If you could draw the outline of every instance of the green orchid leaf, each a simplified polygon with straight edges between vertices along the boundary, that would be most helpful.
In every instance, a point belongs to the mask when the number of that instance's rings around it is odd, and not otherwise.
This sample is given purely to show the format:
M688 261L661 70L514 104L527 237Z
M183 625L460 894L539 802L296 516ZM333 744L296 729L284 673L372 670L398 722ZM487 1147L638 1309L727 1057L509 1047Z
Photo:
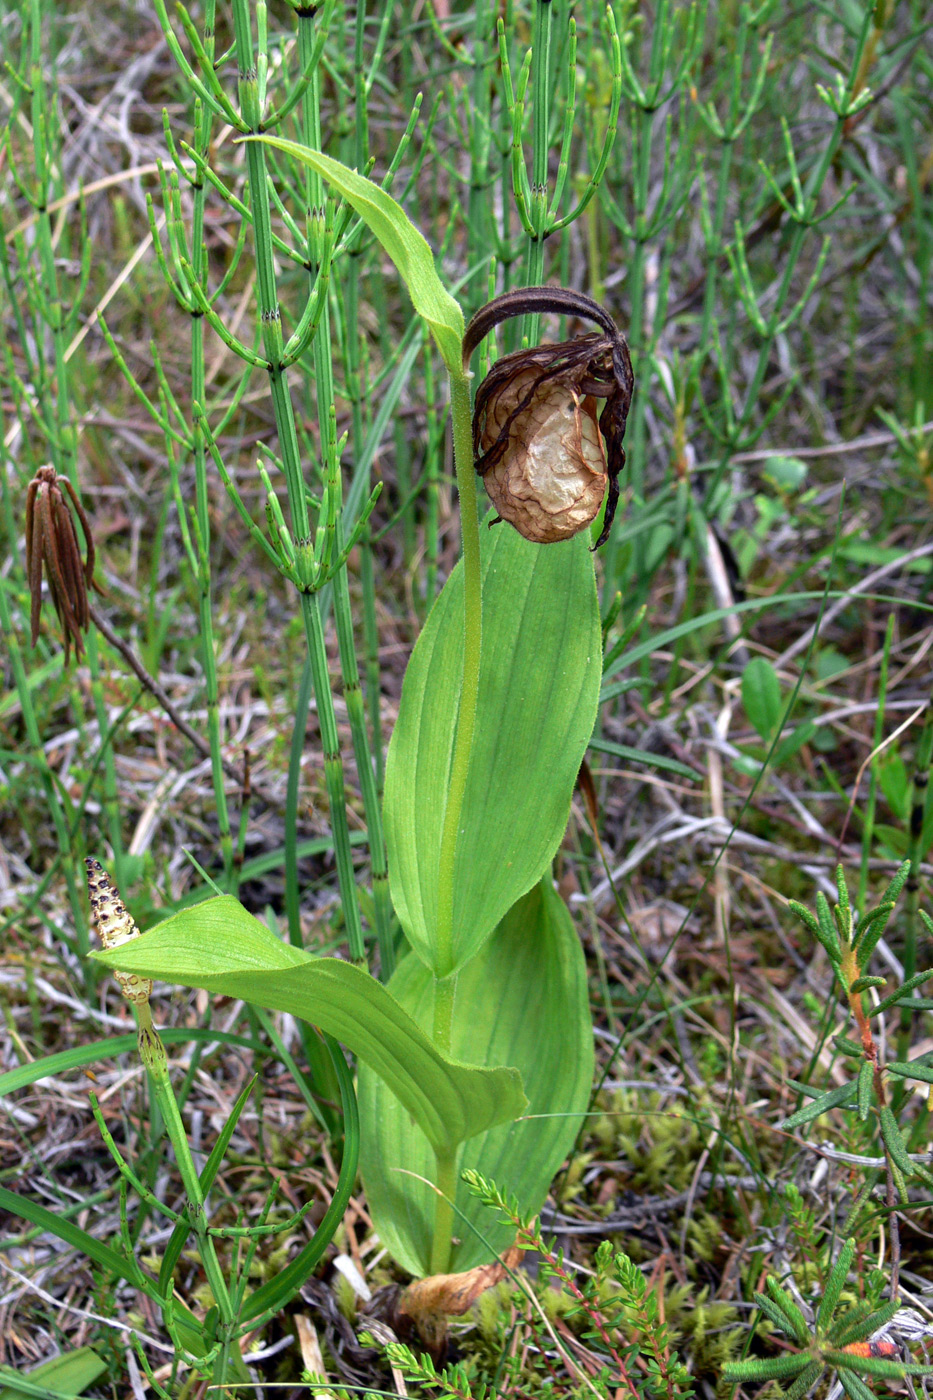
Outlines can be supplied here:
M545 874L566 829L574 783L595 725L601 670L601 632L593 565L585 532L570 541L542 546L525 541L516 531L505 527L481 532L483 621L481 669L475 732L454 864L453 969L433 965L441 841L462 678L463 620L463 574L458 564L439 596L414 649L405 677L400 707L387 758L384 813L392 899L414 952L441 976L468 963L510 908Z
M88 1345L63 1353L35 1367L22 1376L5 1366L0 1366L0 1400L23 1400L27 1397L35 1397L39 1400L68 1400L79 1395L108 1370L108 1364Z
M282 942L231 896L221 896L178 913L131 942L93 957L106 966L249 1001L266 1008L287 1012L326 1030L349 1047L388 1083L433 1145L447 1150L494 1124L512 1120L523 1111L525 1100L518 1071L506 1068L483 1068L446 1059L386 988L361 969L335 958L317 957Z
M452 1053L517 1065L530 1103L527 1117L493 1128L463 1145L456 1174L468 1167L508 1185L524 1215L537 1212L559 1167L573 1146L591 1090L594 1057L585 960L570 915L548 877L523 897L506 916L478 955L459 972L452 1024ZM435 1180L434 1156L424 1135L383 1082L364 1066L358 1079L362 1135L360 1167L375 1228L397 1262L417 1276L428 1272L435 1205L435 1193L416 1176ZM460 1270L489 1261L514 1241L514 1229L498 1220L461 1181L457 1191L456 1244L450 1268ZM430 1027L433 1015L433 977L421 961L412 953L397 968L389 987L420 1025Z
M432 251L423 236L410 220L396 200L376 183L325 154L291 140L265 135L249 139L259 140L317 171L351 206L371 230L394 263L407 287L415 309L430 327L449 371L460 373L464 322L460 306L448 292L438 276Z

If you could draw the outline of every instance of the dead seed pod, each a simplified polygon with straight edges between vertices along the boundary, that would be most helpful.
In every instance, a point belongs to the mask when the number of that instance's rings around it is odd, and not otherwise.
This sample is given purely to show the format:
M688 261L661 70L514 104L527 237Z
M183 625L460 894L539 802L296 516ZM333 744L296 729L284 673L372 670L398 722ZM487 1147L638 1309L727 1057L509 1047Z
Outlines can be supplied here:
M618 477L626 461L622 443L635 380L626 342L603 307L585 295L561 288L533 287L512 291L492 300L473 317L464 337L463 356L466 367L476 347L495 325L513 316L547 311L586 317L600 325L601 331L558 344L546 344L500 358L477 390L473 421L474 463L499 514L531 542L550 543L568 538L591 524L608 490L605 518L595 549L608 539L619 495ZM605 401L597 420L597 405Z
M39 632L43 568L47 575L49 591L62 628L67 665L72 642L79 658L83 652L82 633L91 625L87 589L89 585L102 592L93 577L95 554L89 521L70 481L57 473L52 465L43 465L29 485L26 500L26 569L31 598L31 645L35 647ZM80 519L86 542L86 558L82 562L75 523L62 487L67 493Z

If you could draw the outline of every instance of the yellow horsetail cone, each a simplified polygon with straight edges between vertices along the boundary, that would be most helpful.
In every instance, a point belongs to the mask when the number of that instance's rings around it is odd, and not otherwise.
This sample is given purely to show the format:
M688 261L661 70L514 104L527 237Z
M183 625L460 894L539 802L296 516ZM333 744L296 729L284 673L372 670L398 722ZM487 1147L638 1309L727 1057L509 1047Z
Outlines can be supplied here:
M140 931L126 909L118 891L100 862L86 857L87 882L92 917L104 949L112 949L140 936ZM138 975L116 971L115 975L125 999L137 1006L146 1005L152 990L152 980Z

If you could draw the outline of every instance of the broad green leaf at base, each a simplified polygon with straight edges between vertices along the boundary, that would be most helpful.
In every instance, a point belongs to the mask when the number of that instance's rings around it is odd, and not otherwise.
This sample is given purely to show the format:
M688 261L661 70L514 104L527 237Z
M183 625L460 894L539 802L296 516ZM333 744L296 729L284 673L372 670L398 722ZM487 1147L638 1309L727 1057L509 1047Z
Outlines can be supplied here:
M594 1056L585 961L570 915L548 877L515 904L475 959L459 972L453 1019L451 1052L519 1067L529 1101L528 1114L518 1121L497 1126L466 1143L458 1156L458 1173L470 1166L517 1198L523 1214L539 1210L553 1178L576 1139L592 1086ZM428 1272L436 1194L410 1172L433 1181L436 1167L430 1144L400 1103L366 1066L358 1074L361 1122L361 1170L373 1223L393 1258L415 1276ZM453 1232L461 1241L454 1249L451 1269L459 1271L488 1261L513 1242L514 1230L500 1222L460 1182L455 1203L467 1218L456 1217ZM392 992L421 1025L430 1027L433 1010L433 977L416 955L408 954L389 983Z
M506 913L546 872L566 829L574 783L595 724L602 667L601 631L593 563L585 532L569 541L543 546L529 543L505 524L481 531L483 610L482 656L475 731L454 866L453 970L467 964ZM416 644L405 677L400 710L387 755L384 814L392 899L404 931L418 956L442 976L449 970L433 964L441 843L463 672L463 569L459 564L443 589Z
M21 1376L8 1367L0 1366L0 1400L23 1400L27 1397L76 1397L108 1370L107 1363L88 1345L65 1353L37 1366Z
M294 1015L324 1029L344 1043L390 1085L434 1145L449 1148L494 1124L514 1119L526 1105L519 1074L512 1068L485 1068L446 1059L386 988L361 969L335 958L316 957L282 942L231 896L221 896L178 913L135 940L110 951L92 954L103 965L236 998Z

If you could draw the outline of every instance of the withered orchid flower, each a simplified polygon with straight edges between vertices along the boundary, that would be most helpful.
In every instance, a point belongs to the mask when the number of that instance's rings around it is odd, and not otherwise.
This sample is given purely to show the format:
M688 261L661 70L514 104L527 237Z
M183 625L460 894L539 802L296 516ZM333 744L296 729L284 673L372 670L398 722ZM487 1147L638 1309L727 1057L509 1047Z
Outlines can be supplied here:
M87 585L100 589L93 579L95 553L89 520L68 478L57 474L53 466L41 466L28 488L26 502L26 569L31 598L31 644L35 647L39 632L43 567L47 574L49 589L62 629L67 665L72 641L79 658L83 652L82 632L88 629L90 620ZM87 545L86 559L82 561L75 524L62 488L66 490L81 522Z
M606 496L604 524L594 549L608 539L619 496L618 479L626 461L622 441L635 381L627 344L605 309L587 295L562 288L529 287L502 294L477 312L467 328L462 349L465 367L473 352L494 326L514 316L547 312L585 317L599 325L600 331L558 344L544 344L501 357L492 367L477 392L472 423L475 465L500 516L527 538L542 544L566 539L590 525ZM597 420L597 402L604 404Z

